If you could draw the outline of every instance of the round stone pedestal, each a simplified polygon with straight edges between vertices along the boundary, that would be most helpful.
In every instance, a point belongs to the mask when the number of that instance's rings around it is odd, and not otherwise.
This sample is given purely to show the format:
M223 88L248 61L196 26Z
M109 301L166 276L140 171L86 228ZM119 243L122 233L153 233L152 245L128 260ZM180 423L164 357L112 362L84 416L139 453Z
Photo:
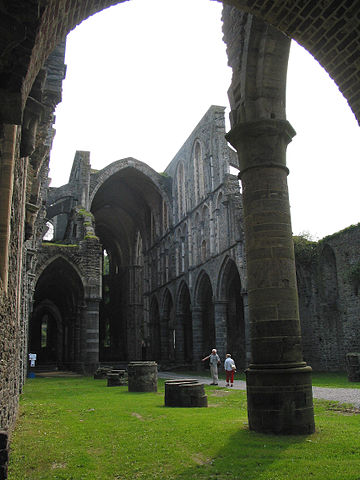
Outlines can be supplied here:
M157 363L152 361L139 361L135 362L130 362L128 365L128 392L157 392L157 381L158 377L157 368Z
M308 434L313 433L315 429L312 397L311 366L302 366L290 368L258 368L252 364L246 372L249 428L258 432L280 434Z
M165 382L165 406L172 407L208 407L207 397L205 394L204 385L196 380L185 380L171 381Z

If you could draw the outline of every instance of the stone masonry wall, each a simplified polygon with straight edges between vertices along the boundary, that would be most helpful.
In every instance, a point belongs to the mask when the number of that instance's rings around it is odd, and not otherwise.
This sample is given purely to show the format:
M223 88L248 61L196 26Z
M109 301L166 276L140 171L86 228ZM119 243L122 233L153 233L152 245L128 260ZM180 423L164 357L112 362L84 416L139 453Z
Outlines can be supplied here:
M19 394L22 388L20 366L21 331L19 321L19 310L18 283L20 279L21 259L21 251L19 247L21 240L24 205L23 201L26 170L24 168L24 160L18 160L15 165L14 176L14 185L12 201L12 207L9 265L9 276L7 293L5 293L3 284L0 285L0 408L0 478L6 478L8 438L11 434L16 418Z
M297 268L300 313L302 328L304 357L315 370L336 371L345 370L345 356L347 352L360 351L360 308L359 283L360 259L360 226L356 225L327 237L316 243L309 242L305 248L295 247Z

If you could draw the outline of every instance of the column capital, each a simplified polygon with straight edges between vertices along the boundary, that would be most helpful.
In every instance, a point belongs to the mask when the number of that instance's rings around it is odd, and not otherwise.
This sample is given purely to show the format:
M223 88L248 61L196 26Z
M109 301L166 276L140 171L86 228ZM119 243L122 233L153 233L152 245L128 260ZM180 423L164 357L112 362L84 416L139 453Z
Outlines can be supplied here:
M296 133L292 126L287 120L265 119L255 121L240 123L234 127L227 133L226 138L237 151L239 160L240 172L239 176L241 177L245 171L254 168L279 168L283 169L288 173L286 165L286 148Z

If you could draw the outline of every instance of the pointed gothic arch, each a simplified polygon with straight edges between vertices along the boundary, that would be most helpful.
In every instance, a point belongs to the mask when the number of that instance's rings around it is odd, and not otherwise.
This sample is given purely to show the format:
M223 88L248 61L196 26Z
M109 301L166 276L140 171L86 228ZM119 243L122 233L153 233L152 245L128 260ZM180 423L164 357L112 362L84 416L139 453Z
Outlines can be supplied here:
M202 270L199 275L196 283L195 292L194 312L196 312L196 318L194 318L193 329L194 335L196 334L198 340L197 350L200 350L202 358L210 352L212 348L216 348L216 335L214 310L213 287L209 276L206 271Z
M52 364L62 368L79 369L82 359L80 326L85 299L84 294L84 286L76 266L71 264L68 260L59 255L49 261L41 268L37 278L34 295L34 306L29 325L29 334L30 338L29 349L39 354L38 360L40 364Z
M218 284L217 288L219 301L223 303L226 308L226 347L227 353L230 353L238 366L244 369L247 363L247 340L248 332L246 331L244 305L242 294L242 286L239 271L233 259L226 257L223 263L218 276Z

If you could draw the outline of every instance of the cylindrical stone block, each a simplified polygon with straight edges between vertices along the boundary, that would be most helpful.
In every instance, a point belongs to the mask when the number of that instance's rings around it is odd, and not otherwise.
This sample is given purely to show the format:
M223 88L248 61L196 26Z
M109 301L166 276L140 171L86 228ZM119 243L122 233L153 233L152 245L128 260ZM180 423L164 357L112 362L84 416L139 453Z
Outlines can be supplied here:
M165 383L165 406L172 407L208 407L206 394L205 396L204 384L198 383L198 380L181 380L179 381L170 381Z
M108 387L121 386L119 375L115 373L109 373L107 376L107 385Z
M157 368L157 363L152 361L145 361L143 362L139 361L135 362L136 361L128 363L128 392L157 392L157 381L158 377Z
M187 383L194 384L192 383L197 383L199 382L195 379L170 379L172 380L167 380L165 383L165 391L164 402L165 406L174 406L174 403L176 403L179 392L180 385Z

